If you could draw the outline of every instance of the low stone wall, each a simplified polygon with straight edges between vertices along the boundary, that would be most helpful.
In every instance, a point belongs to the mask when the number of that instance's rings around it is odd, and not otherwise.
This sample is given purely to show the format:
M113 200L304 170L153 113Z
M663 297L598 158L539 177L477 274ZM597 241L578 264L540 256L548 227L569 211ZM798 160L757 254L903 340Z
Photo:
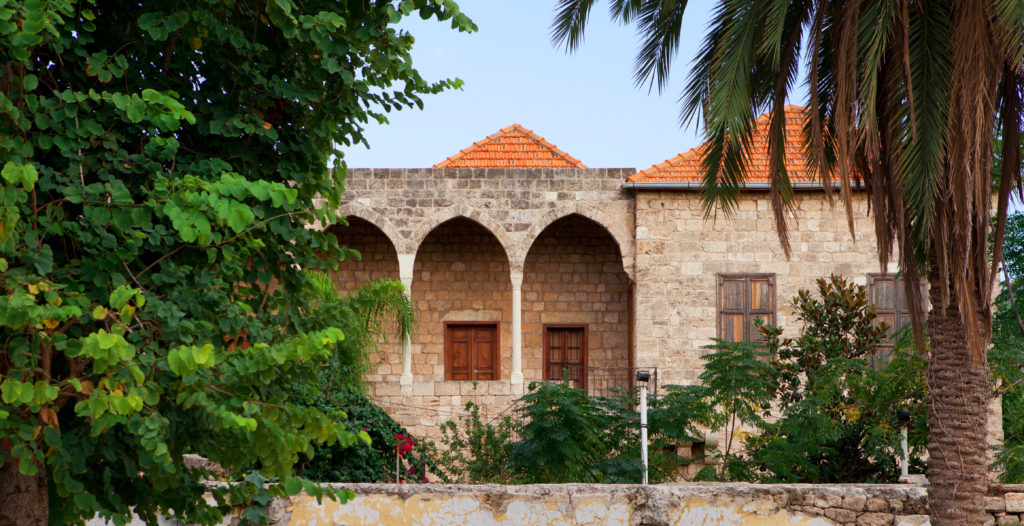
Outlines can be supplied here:
M498 525L502 524L623 525L796 525L918 526L928 524L926 487L913 485L768 485L725 483L688 483L647 486L625 485L528 485L522 486L380 485L364 484L343 486L356 492L356 498L345 504L326 502L320 505L308 497L295 498L278 524L296 525L347 524L417 524ZM991 524L1019 524L1024 510L1024 486L993 487L986 501Z
M355 491L355 498L344 504L303 496L273 503L269 510L271 524L278 526L369 525L456 525L479 526L499 525L714 526L815 526L838 525L875 526L922 526L928 524L926 487L915 485L823 485L793 484L686 483L647 486L574 484L505 486L491 485L451 485L339 484L335 486ZM1024 506L1024 484L991 487L986 502L990 525L1020 524ZM228 519L224 524L235 524L238 520Z

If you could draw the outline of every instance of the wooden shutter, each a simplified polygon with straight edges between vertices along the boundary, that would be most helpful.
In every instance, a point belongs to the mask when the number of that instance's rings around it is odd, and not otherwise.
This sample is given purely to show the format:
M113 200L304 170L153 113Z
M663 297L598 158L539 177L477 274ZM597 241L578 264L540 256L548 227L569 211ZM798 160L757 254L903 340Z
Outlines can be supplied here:
M544 380L562 380L566 371L568 372L570 384L579 388L586 389L587 341L587 325L544 325Z
M876 355L871 358L872 366L877 368L888 362L894 345L895 333L910 323L910 316L903 279L892 274L868 274L868 299L875 307L876 315L875 324L885 323L889 326L885 339L880 343Z
M754 275L718 275L718 337L728 342L751 341L760 341L760 334L754 323L754 319L759 318L766 324L775 324L775 302L774 275L766 274Z
M445 376L447 380L458 381L483 380L496 380L500 378L500 364L498 323L445 323Z

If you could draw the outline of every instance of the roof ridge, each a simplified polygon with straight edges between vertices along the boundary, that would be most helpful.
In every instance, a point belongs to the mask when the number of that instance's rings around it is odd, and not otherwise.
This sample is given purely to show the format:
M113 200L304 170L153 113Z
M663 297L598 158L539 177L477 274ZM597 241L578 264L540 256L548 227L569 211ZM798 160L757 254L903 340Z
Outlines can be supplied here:
M584 164L534 132L517 123L503 128L463 149L433 166L435 168L445 168L455 163L487 145L498 142L501 138L516 132L520 132L534 142L545 148L557 158L577 168L587 168Z

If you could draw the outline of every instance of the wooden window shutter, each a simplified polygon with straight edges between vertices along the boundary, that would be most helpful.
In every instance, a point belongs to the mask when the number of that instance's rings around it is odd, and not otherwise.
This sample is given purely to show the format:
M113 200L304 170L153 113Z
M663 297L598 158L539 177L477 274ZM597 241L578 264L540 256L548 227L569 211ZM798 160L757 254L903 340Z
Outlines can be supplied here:
M766 324L775 324L775 276L770 274L731 275L718 275L718 337L728 342L753 341L760 341L761 336L753 320L759 318Z
M494 322L480 323L459 322L455 323L445 323L444 332L444 340L445 379L453 381L494 380L500 379L500 348L498 324Z

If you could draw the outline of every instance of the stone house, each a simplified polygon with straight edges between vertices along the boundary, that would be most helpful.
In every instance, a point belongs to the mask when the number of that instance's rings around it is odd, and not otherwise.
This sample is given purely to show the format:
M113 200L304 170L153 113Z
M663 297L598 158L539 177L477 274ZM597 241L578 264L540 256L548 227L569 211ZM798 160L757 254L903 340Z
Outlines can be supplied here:
M790 216L792 256L787 261L777 239L768 193L766 117L759 118L751 152L750 177L733 216L704 217L700 197L700 146L640 172L626 168L590 168L526 128L515 124L467 147L429 169L349 169L340 213L348 216L349 226L328 226L345 246L358 250L363 258L341 264L334 278L340 290L349 291L370 279L401 279L418 308L418 323L410 340L386 344L370 379L370 392L383 407L414 434L437 439L439 423L464 413L463 405L472 399L491 417L508 408L531 381L569 377L577 385L591 390L630 384L635 367L656 367L660 385L695 383L701 370L701 354L714 336L734 341L750 337L755 316L797 332L789 300L802 288L813 288L815 279L837 272L869 287L881 316L900 324L906 312L893 276L881 274L865 192L854 192L856 239L851 235L841 205L831 208L820 185L811 181L802 153L802 109L787 107L787 169L799 194Z

